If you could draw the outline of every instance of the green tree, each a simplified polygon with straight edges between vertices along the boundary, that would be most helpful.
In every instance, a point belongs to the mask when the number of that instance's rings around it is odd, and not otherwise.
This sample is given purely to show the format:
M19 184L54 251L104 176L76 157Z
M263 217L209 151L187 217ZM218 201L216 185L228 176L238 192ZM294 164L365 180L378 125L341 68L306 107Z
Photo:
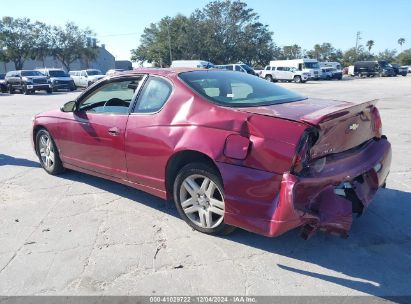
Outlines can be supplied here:
M334 48L331 43L326 43L326 42L321 44L315 44L312 50L309 50L307 53L308 57L319 60L320 61L337 61L337 62L341 61L343 55L341 50L337 49Z
M397 56L397 60L396 61L400 63L402 65L411 65L411 49L406 49Z
M36 42L33 38L33 32L34 24L27 18L14 18L6 16L1 19L0 24L0 40L2 43L3 58L14 63L16 69L22 69L26 59L34 57Z
M158 66L170 66L170 44L173 59L203 59L218 64L241 61L250 64L265 64L274 56L276 49L272 39L272 35L267 26L259 22L259 16L242 1L219 0L208 3L203 9L197 9L188 17L178 15L172 18L168 17L163 18L157 23L153 23L146 27L140 39L139 47L131 51L133 61L146 61L151 62Z
M45 58L50 55L52 55L51 32L51 27L41 22L36 21L33 25L33 34L32 39L34 39L36 43L35 43L33 51L33 56L38 60L42 61L43 67L45 67Z
M295 59L302 58L303 56L302 49L300 45L294 44L295 45L291 45L283 46L281 50L280 55L278 59L285 59L283 60L290 59Z
M404 39L406 38L399 38L397 42L400 46L402 52L402 47L406 40Z
M366 44L367 47L369 52L370 53L373 46L374 46L375 42L372 40L368 40Z
M97 49L92 46L87 46L87 37L93 36L95 34L89 29L81 29L72 22L68 22L64 27L60 27L54 26L51 30L51 40L52 48L51 52L53 56L60 60L64 66L69 72L70 66L75 60L81 59L92 60L97 57Z
M396 58L396 54L397 52L396 50L392 50L386 49L382 52L378 53L377 58L377 60L384 60L388 62L394 62Z
M344 52L342 58L341 62L343 66L348 66L353 65L356 61L373 60L374 58L371 54L365 51L363 46L359 45L357 48L353 47Z

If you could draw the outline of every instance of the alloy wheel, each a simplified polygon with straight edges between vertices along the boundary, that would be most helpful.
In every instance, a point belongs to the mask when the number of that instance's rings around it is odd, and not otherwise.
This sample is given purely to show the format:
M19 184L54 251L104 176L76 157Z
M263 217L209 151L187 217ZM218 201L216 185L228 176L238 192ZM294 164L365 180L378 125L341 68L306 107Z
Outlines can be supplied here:
M40 137L39 144L39 151L42 162L47 169L52 169L53 166L55 162L55 155L54 146L50 137L46 134L42 134Z
M218 185L209 178L203 175L195 174L185 178L181 185L179 196L183 211L190 220L191 222L200 227L209 229L214 228L220 225L224 218L224 206L225 208L224 199L221 189L219 189Z

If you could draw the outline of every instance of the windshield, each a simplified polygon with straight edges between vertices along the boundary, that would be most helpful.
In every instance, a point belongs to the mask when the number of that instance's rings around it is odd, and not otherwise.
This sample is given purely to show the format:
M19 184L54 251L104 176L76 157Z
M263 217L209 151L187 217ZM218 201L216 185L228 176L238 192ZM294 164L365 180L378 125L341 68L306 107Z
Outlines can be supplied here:
M253 69L248 66L249 65L243 64L241 65L240 65L245 71L249 72L253 72Z
M49 75L52 77L67 77L68 75L62 70L49 70Z
M87 70L87 75L89 76L98 75L102 75L101 71L97 70Z
M318 62L304 62L304 68L309 69L319 69L320 67Z
M207 71L195 71L180 73L179 77L195 91L201 95L214 102L221 105L234 107L255 106L271 105L305 99L305 97L276 85L263 79L244 73L233 73L226 71L211 70Z
M21 71L21 76L44 76L43 74L38 71Z

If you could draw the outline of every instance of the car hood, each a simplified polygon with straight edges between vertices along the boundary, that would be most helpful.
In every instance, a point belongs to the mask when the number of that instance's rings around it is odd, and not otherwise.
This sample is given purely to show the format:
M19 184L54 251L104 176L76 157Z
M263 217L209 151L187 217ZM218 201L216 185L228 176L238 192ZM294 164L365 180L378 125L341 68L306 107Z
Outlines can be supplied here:
M73 79L70 77L50 77L50 80L54 80L65 81L69 81Z
M308 98L303 100L273 105L256 107L252 107L238 108L238 110L245 112L280 118L307 123L313 125L317 125L321 122L336 118L336 117L346 115L359 109L356 108L361 108L365 106L376 104L376 101L371 101L367 103L359 103L344 101L312 98Z
M43 76L22 76L27 78L30 79L47 79L47 77Z

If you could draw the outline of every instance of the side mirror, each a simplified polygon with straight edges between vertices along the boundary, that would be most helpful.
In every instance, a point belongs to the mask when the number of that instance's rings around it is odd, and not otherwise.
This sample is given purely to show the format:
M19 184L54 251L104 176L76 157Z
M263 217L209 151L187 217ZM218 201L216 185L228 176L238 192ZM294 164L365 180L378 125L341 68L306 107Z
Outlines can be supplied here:
M74 112L76 107L76 101L70 101L66 103L59 109L63 112Z

